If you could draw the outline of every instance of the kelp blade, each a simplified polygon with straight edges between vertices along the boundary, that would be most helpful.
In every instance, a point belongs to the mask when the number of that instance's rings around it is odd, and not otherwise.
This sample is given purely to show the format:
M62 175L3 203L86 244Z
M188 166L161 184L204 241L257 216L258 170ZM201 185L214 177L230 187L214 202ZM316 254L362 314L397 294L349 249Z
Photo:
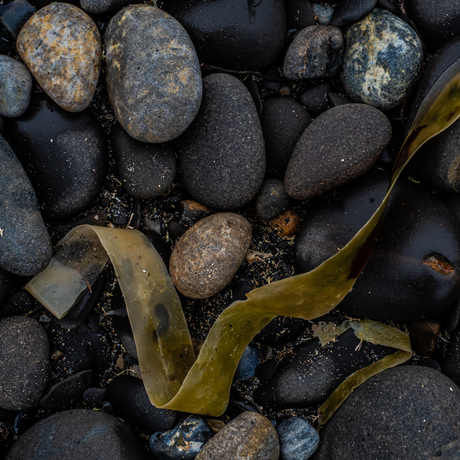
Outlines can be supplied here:
M211 329L200 353L194 363L185 321L179 312L180 307L170 292L159 300L154 286L148 281L145 288L128 287L138 284L137 276L145 276L145 271L161 279L169 278L163 265L155 274L147 264L140 273L135 261L139 254L146 255L149 250L145 243L133 242L127 250L126 233L118 237L120 229L94 229L111 259L123 290L144 376L144 383L152 403L159 407L209 415L220 415L227 406L230 386L236 367L245 348L255 334L277 316L290 316L311 319L324 315L337 305L351 289L370 255L393 186L407 162L425 142L452 124L460 115L460 65L457 60L435 83L421 105L415 121L397 159L387 195L373 216L344 248L317 268L307 273L276 282L251 291L246 300L233 303L220 315ZM46 271L56 269L50 266L26 287L46 306L63 302L48 300L56 294L55 289L42 294L46 288L43 284L53 279ZM355 374L355 378L343 383L349 388L332 398L328 408L328 415L332 413L355 386L370 376L364 368ZM385 359L372 365L371 374L406 360L411 354L405 343L403 350L397 352L394 359ZM154 310L160 303L167 308L175 323L173 328L163 327L165 315ZM162 373L161 379L151 374ZM133 236L139 232L129 231ZM158 329L163 335L159 338Z

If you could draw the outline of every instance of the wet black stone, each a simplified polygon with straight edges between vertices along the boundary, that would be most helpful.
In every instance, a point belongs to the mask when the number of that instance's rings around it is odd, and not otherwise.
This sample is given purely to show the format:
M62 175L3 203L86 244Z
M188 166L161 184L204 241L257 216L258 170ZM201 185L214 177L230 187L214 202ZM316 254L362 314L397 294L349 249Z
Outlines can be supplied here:
M372 165L391 137L391 125L383 113L373 107L362 104L345 104L328 110L315 119L306 129L297 143L287 168L284 183L287 193L295 199L310 199L353 180L365 173Z
M198 202L219 209L234 209L242 206L253 198L261 186L265 172L265 152L262 131L258 115L253 101L247 89L238 79L227 74L212 74L204 79L203 100L198 114L193 123L179 141L177 149L181 178L185 188Z
M266 179L262 185L261 189L260 189L255 201L257 215L261 219L273 219L286 209L289 203L289 196L286 192L282 181L278 179Z
M337 5L334 11L330 24L335 26L340 27L353 23L359 20L372 11L372 9L377 5L377 0L344 0Z
M451 333L456 329L459 324L460 320L460 297L454 301L452 305L442 313L441 318L442 321L441 324L442 327L446 332Z
M33 275L44 269L51 259L52 253L51 243L38 207L36 196L28 177L15 154L4 138L0 136L0 195L2 199L0 203L0 224L2 244L0 248L0 267L15 274L23 276Z
M36 11L35 7L25 0L15 0L5 5L0 6L0 23L6 28L13 39L16 39L20 31L28 20Z
M267 172L267 176L272 177L283 178L293 151L298 140L311 121L311 117L307 110L299 103L290 98L286 97L276 96L266 100L263 105L263 115L261 121L263 133L265 141Z
M352 316L362 316L378 320L390 319L405 321L436 316L451 305L458 295L460 286L458 273L460 241L460 230L457 221L442 201L428 190L407 180L399 179L392 193L386 215L379 232L378 239L368 262L351 291L338 307ZM390 174L384 171L374 170L360 179L337 190L333 203L319 202L310 208L296 241L295 250L295 261L298 271L309 271L334 254L347 243L372 215L381 202L387 190Z
M278 409L310 406L324 401L345 378L357 370L371 364L384 356L393 353L393 349L377 346L364 341L359 349L360 340L355 336L352 330L348 330L337 338L335 343L331 343L321 347L318 340L314 339L297 346L294 350L293 358L288 362L282 362L273 377L267 382L261 385L254 393L254 401L261 405Z
M86 404L91 405L95 407L101 407L106 395L106 390L101 388L88 388L84 391L83 396L83 400Z
M262 70L271 64L281 52L284 44L286 29L286 17L284 1L280 0L262 0L258 2L243 0L228 0L218 1L192 0L185 3L180 0L169 0L164 2L164 8L178 20L185 28L189 34L196 48L200 61L208 65L237 70Z
M299 337L304 332L308 326L308 322L300 318L286 317L280 316L275 318L253 338L253 341L264 345L275 346L283 345L292 341Z
M6 304L8 298L8 304L9 302L9 297L16 288L18 288L21 281L21 278L15 275L0 268L0 312L2 307Z
M314 25L315 21L313 9L310 1L298 0L285 0L286 14L287 29L302 29L308 26Z
M159 431L165 431L173 427L176 421L177 412L163 409L159 409L152 405L143 384L142 380L133 377L125 376L120 376L111 381L107 388L107 392L106 399L112 404L115 414L128 422L152 432Z
M460 450L460 435L458 429L460 422L460 390L451 380L439 372L422 366L400 366L393 369L389 369L369 379L353 392L321 431L321 443L312 460L323 460L352 458L358 460L371 459L384 460L392 458L434 459L432 458L458 459Z
M21 117L7 120L5 133L29 176L36 192L39 203L46 218L60 220L70 217L87 208L97 197L101 191L106 176L108 160L106 137L102 127L89 108L79 113L70 113L59 107L44 94L33 94L28 110Z
M411 20L413 20L429 52L433 52L452 39L460 35L460 0L451 0L440 2L433 0L406 0L405 5L408 14Z
M110 137L120 177L125 189L131 196L141 199L152 199L161 195L168 190L176 175L176 158L173 150L169 147L161 145L145 143L137 141L127 134L119 124L112 127Z
M267 381L271 379L275 373L278 367L278 363L274 360L269 360L257 367L256 374L257 376L262 382Z
M141 441L134 435L128 426L116 418L103 412L90 410L70 410L55 414L40 421L26 432L13 447L6 457L7 460L14 460L56 458L63 460L71 460L87 458L96 458L102 460L146 460L150 458L144 448Z
M285 54L283 66L283 72L286 78L293 80L310 79L321 79L334 76L338 71L342 62L344 43L342 32L338 27L332 26L310 26L301 30L295 37Z
M49 375L49 344L47 334L41 325L35 319L19 316L3 318L0 322L0 389L0 407L9 410L22 410L32 407L38 403L46 389Z
M40 405L46 410L52 412L56 412L70 408L75 404L81 403L83 399L83 394L91 382L92 376L91 370L85 370L72 375L69 377L51 386L40 401Z
M329 81L324 81L306 90L300 95L299 102L306 107L309 112L314 116L316 116L327 110L329 107L329 103L328 94L335 89Z
M352 102L346 97L342 95L332 92L331 91L328 95L332 107L336 107L340 105L343 105L348 104Z

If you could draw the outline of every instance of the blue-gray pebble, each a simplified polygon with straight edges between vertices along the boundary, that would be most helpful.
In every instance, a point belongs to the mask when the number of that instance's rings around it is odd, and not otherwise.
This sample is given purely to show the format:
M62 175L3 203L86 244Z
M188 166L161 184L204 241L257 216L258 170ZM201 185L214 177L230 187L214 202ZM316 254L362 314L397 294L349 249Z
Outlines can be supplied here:
M236 209L246 204L256 195L263 181L266 164L264 142L260 120L252 97L242 82L229 74L211 74L203 80L204 88L202 105L196 118L179 142L178 147L178 158L182 181L186 189L197 201L208 206L223 210Z
M316 429L311 426L308 422L298 417L291 417L280 424L276 427L280 443L281 457L285 460L306 460L311 457L318 447L320 441L320 437Z
M107 89L112 107L118 120L129 135L142 142L162 143L178 137L189 125L196 115L199 108L202 94L202 82L198 59L193 45L186 31L178 21L162 10L148 5L130 5L111 18L105 37L105 44L107 59Z
M422 45L416 33L404 22L386 10L375 9L369 15L359 22L352 25L345 34L346 44L346 49L340 75L340 82L348 97L355 101L366 103L385 110L395 107L404 100L410 87L420 72L423 59Z
M0 252L0 267L17 275L26 276L34 275L45 268L52 256L52 246L39 209L37 199L31 183L15 154L4 138L0 136L0 197L0 237L1 241Z
M22 115L26 110L29 104L32 87L32 76L27 68L23 63L5 55L0 55L0 116L15 117Z

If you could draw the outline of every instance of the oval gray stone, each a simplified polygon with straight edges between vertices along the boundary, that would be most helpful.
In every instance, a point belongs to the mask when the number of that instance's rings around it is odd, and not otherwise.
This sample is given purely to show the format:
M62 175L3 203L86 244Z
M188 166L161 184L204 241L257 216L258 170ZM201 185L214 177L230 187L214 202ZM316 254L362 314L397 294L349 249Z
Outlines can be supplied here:
M182 181L186 189L197 201L210 207L221 209L236 209L246 204L256 195L263 181L266 165L264 142L260 120L253 100L249 92L241 81L229 74L211 74L203 80L204 90L201 108L195 120L178 143L178 157Z
M385 10L376 9L359 22L352 25L345 34L346 44L346 50L340 74L340 81L347 95L354 101L366 103L385 110L396 106L404 100L408 90L419 74L423 59L422 45L416 33L403 21Z
M49 361L50 357L48 337L43 327L34 319L21 316L3 318L0 323L0 408L15 411L27 409L38 404L46 389L49 375Z
M202 93L202 83L198 59L193 45L187 33L180 23L167 13L155 7L147 5L132 5L117 13L111 20L105 36L105 44L107 60L107 89L112 107L119 122L129 135L142 142L161 143L177 138L187 128L196 115L200 105Z
M52 248L49 236L40 213L36 196L27 174L8 143L0 135L0 194L1 198L0 203L0 267L17 275L26 276L34 275L45 268L52 256Z
M22 115L28 107L30 99L32 86L32 76L24 64L6 55L0 55L0 116L15 117Z
M270 421L265 417L259 413L247 411L243 413L229 423L210 440L196 456L196 460L209 460L213 459L226 460L278 460L280 451L278 437L275 429Z
M347 104L335 107L323 113L310 124L299 139L287 168L284 182L287 193L294 198L303 200L312 198L349 182L365 173L373 164L382 150L391 139L391 126L385 115L376 108L363 104Z

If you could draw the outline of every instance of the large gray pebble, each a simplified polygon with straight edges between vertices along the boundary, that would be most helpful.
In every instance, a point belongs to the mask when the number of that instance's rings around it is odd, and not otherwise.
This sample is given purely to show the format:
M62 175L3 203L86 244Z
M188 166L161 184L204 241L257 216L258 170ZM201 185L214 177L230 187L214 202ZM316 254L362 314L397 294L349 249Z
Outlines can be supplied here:
M26 276L33 275L44 269L51 259L52 253L51 243L38 207L37 199L28 177L13 151L4 138L0 136L0 194L1 198L0 203L0 267L19 275Z
M346 43L346 50L343 64L340 74L340 81L347 95L354 101L366 103L385 110L396 106L404 100L410 87L420 72L423 58L422 45L416 33L404 22L397 17L385 10L376 9L361 21L351 26L345 35Z
M204 79L203 101L197 117L181 139L178 145L178 157L182 181L188 192L198 201L208 206L220 209L235 209L249 202L255 195L261 186L265 172L265 151L261 125L254 102L249 92L240 80L227 74L213 74Z
M16 411L27 409L38 404L46 389L49 375L50 358L48 337L42 326L32 318L20 316L15 316L2 319L0 325L0 408Z
M13 117L22 115L28 107L30 99L32 86L32 76L25 65L6 55L0 55L0 116Z
M268 419L260 414L255 412L244 412L230 422L209 441L197 455L196 460L209 460L213 459L226 460L277 460L279 457L279 443L277 434L275 429Z
M288 165L285 177L285 188L289 195L297 199L310 199L353 180L365 173L373 164L391 137L391 126L385 115L373 107L362 104L346 104L331 109L325 112L313 121L306 129L298 141Z
M111 20L105 36L105 44L107 60L107 89L112 107L119 122L130 135L139 141L157 143L169 141L179 136L189 125L196 115L200 105L202 90L201 76L198 59L193 45L187 33L180 23L167 13L155 7L147 5L132 5L117 13Z
M85 410L80 409L66 411L55 414L40 421L23 434L7 455L6 460L20 460L31 459L42 460L46 459L73 460L91 459L106 460L145 460L150 459L141 443L128 426L116 418L101 411Z
M371 378L355 390L342 405L321 432L321 441L320 446L312 459L317 460L345 459L364 460L412 459L416 460L441 459L458 460L460 456L460 390L450 379L439 372L429 368L420 366L400 366L393 369L389 369Z

